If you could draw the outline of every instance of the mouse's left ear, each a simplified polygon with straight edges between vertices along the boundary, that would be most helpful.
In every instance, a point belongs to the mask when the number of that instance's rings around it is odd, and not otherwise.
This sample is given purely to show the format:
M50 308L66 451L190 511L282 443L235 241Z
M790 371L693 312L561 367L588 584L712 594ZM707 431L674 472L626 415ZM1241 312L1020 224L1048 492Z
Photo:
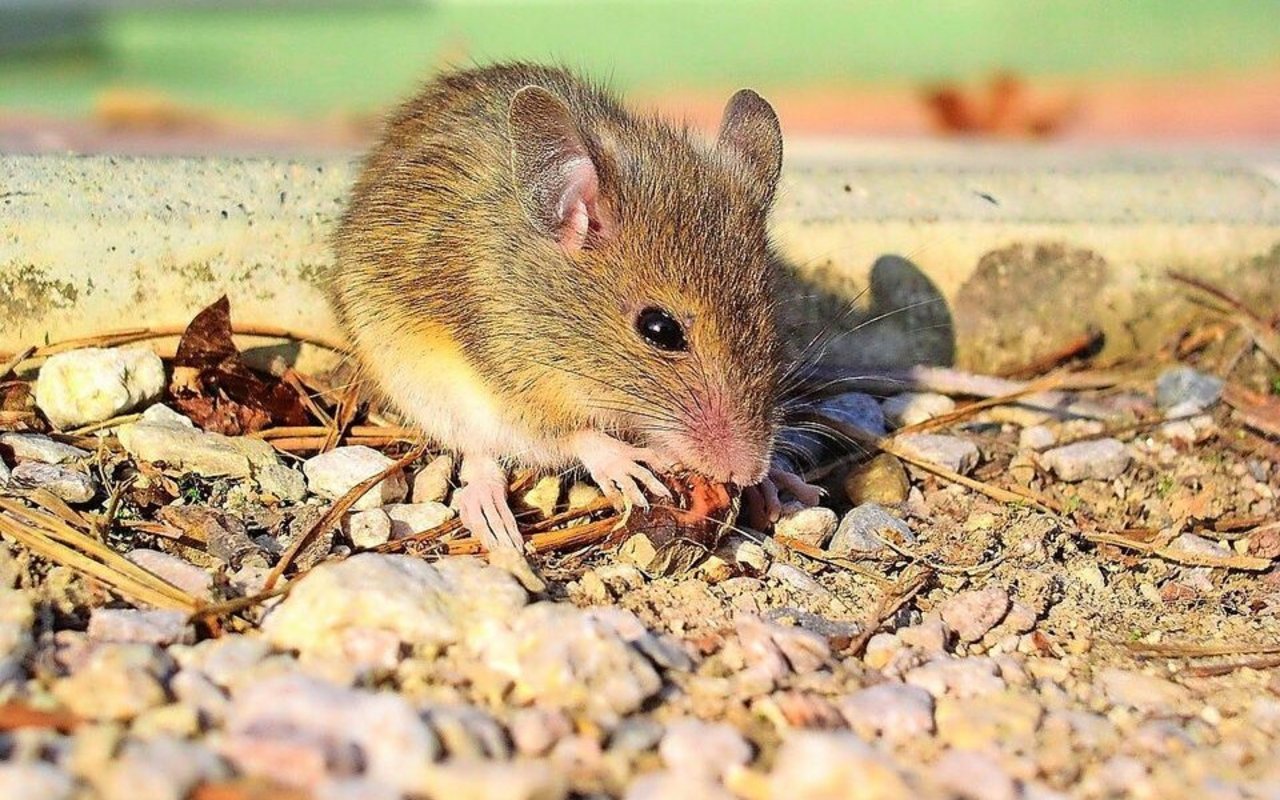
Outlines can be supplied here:
M779 120L772 106L755 92L749 89L742 89L735 93L726 105L718 136L718 146L735 154L744 165L758 190L762 204L767 205L772 201L781 171L783 146Z
M528 219L539 232L555 240L567 250L578 250L608 233L610 228L600 197L598 172L570 110L560 99L544 88L530 85L518 90L511 100L508 118L513 174L517 196Z

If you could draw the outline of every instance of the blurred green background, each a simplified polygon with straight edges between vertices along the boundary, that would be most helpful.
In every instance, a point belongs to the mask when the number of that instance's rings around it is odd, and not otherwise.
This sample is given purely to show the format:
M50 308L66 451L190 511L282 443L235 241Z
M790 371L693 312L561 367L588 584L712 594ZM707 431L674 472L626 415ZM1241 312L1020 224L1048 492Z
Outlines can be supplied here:
M1162 76L1247 73L1280 69L1280 3L1275 0L902 0L641 0L378 3L164 4L0 0L0 108L69 116L89 114L102 90L121 87L158 92L179 104L229 111L299 118L374 111L401 96L435 67L504 58L553 59L608 77L622 90L661 91L672 87L914 85L927 81L976 78L1004 68L1028 77Z

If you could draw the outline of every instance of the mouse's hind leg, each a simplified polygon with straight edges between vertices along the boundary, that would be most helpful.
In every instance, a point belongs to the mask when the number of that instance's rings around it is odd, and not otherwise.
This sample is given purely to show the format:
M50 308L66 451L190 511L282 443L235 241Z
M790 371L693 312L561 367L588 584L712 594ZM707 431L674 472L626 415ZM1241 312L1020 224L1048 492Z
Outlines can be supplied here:
M460 488L456 492L459 515L463 524L470 532L478 537L490 552L500 548L509 548L522 551L523 541L507 498L508 483L506 472L499 462L488 456L464 454L459 471Z

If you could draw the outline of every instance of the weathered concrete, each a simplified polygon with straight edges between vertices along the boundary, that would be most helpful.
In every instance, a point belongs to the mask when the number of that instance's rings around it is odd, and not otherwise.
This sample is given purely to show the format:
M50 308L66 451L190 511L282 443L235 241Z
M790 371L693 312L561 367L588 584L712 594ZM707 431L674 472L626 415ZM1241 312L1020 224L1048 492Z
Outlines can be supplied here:
M775 218L777 240L795 264L799 283L787 305L805 319L795 340L804 340L872 282L843 327L908 304L917 306L834 342L830 350L846 360L874 363L948 359L952 350L948 319L953 319L961 363L991 367L1015 363L1060 344L1091 325L1107 333L1107 347L1118 354L1142 342L1161 341L1193 312L1165 275L1170 268L1196 273L1238 292L1265 310L1280 307L1280 150L1231 153L1168 152L1156 155L1037 147L965 147L929 144L838 143L795 147ZM230 296L235 320L336 335L319 283L329 256L326 239L353 171L354 160L150 159L0 156L0 354L33 344L126 327L179 324L224 292ZM904 254L915 264L885 262L872 277L871 264L885 254Z

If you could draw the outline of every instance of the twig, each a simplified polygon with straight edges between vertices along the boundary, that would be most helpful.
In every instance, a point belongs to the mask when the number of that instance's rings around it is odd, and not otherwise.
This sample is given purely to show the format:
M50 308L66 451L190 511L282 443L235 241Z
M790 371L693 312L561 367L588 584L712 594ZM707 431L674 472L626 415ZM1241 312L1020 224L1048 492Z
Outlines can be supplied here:
M1025 379L1040 375L1060 366L1066 362L1091 355L1102 343L1104 339L1103 333L1096 329L1091 329L1073 339L1059 348L1024 365L1002 371L999 376L1014 379Z
M0 380L6 379L11 373L16 375L16 371L21 364L29 358L37 349L34 345L22 351L0 364Z
M1112 545L1137 551L1183 565L1216 568L1233 569L1256 572L1268 570L1274 562L1270 559L1248 556L1217 556L1172 549L1166 546L1158 546L1137 541L1113 534L1101 533L1082 533L1085 539L1095 543Z
M1012 393L984 399L967 404L950 412L933 417L895 431L894 436L921 432L934 429L963 420L985 409L1005 405L1029 396L1058 389L1064 377L1060 375L1052 375L1035 381Z
M188 328L189 324L173 326L156 326L141 328L124 329L95 335L64 340L35 348L23 361L39 359L61 352L87 347L111 347L149 340L181 336ZM232 327L232 335L300 341L340 353L348 353L345 346L320 336L276 326L239 324Z
M106 420L88 424L78 428L65 432L65 436L83 436L98 431L117 427L136 422L144 416L140 413L132 413L119 416Z
M858 566L853 560L840 556L833 555L823 549L797 539L775 533L773 540L779 545L816 561L844 569L875 581L883 585L892 583L892 580Z
M328 509L314 525L292 543L269 574L263 586L264 591L272 589L300 551L321 532L333 524L370 490L392 474L405 468L424 453L427 447L427 441L421 441L398 460L377 474L366 479L357 484L331 505Z
M1280 656L1269 656L1224 664L1193 667L1187 668L1186 673L1195 677L1216 677L1228 674L1240 669L1266 670L1280 666Z
M928 572L914 576L908 583L904 579L897 582L893 590L887 591L882 595L857 635L849 644L846 652L856 657L861 657L869 641L882 624L894 615L901 608L918 594L928 582ZM896 594L896 599L890 601Z
M219 603L202 605L190 614L189 621L195 623L203 620L231 615L259 604L269 599L286 594L291 586L285 585L246 596L229 600Z
M270 441L278 439L323 437L331 428L320 426L281 426L283 427L268 428L249 434L249 438L256 438ZM346 432L350 437L389 437L391 441L408 438L416 438L421 431L407 427L394 427L371 425L355 425L349 427Z
M1148 657L1174 657L1193 658L1267 654L1280 653L1280 644L1235 644L1205 645L1186 642L1164 642L1160 643L1124 642L1125 647L1137 654Z
M1056 501L1026 490L1008 490L972 479L932 462L921 459L904 452L891 438L874 436L851 424L822 414L807 412L799 415L803 419L820 423L842 435L863 445L881 450L950 482L957 483L979 492L1000 502L1017 504L1025 503L1042 511L1061 514L1061 507Z

